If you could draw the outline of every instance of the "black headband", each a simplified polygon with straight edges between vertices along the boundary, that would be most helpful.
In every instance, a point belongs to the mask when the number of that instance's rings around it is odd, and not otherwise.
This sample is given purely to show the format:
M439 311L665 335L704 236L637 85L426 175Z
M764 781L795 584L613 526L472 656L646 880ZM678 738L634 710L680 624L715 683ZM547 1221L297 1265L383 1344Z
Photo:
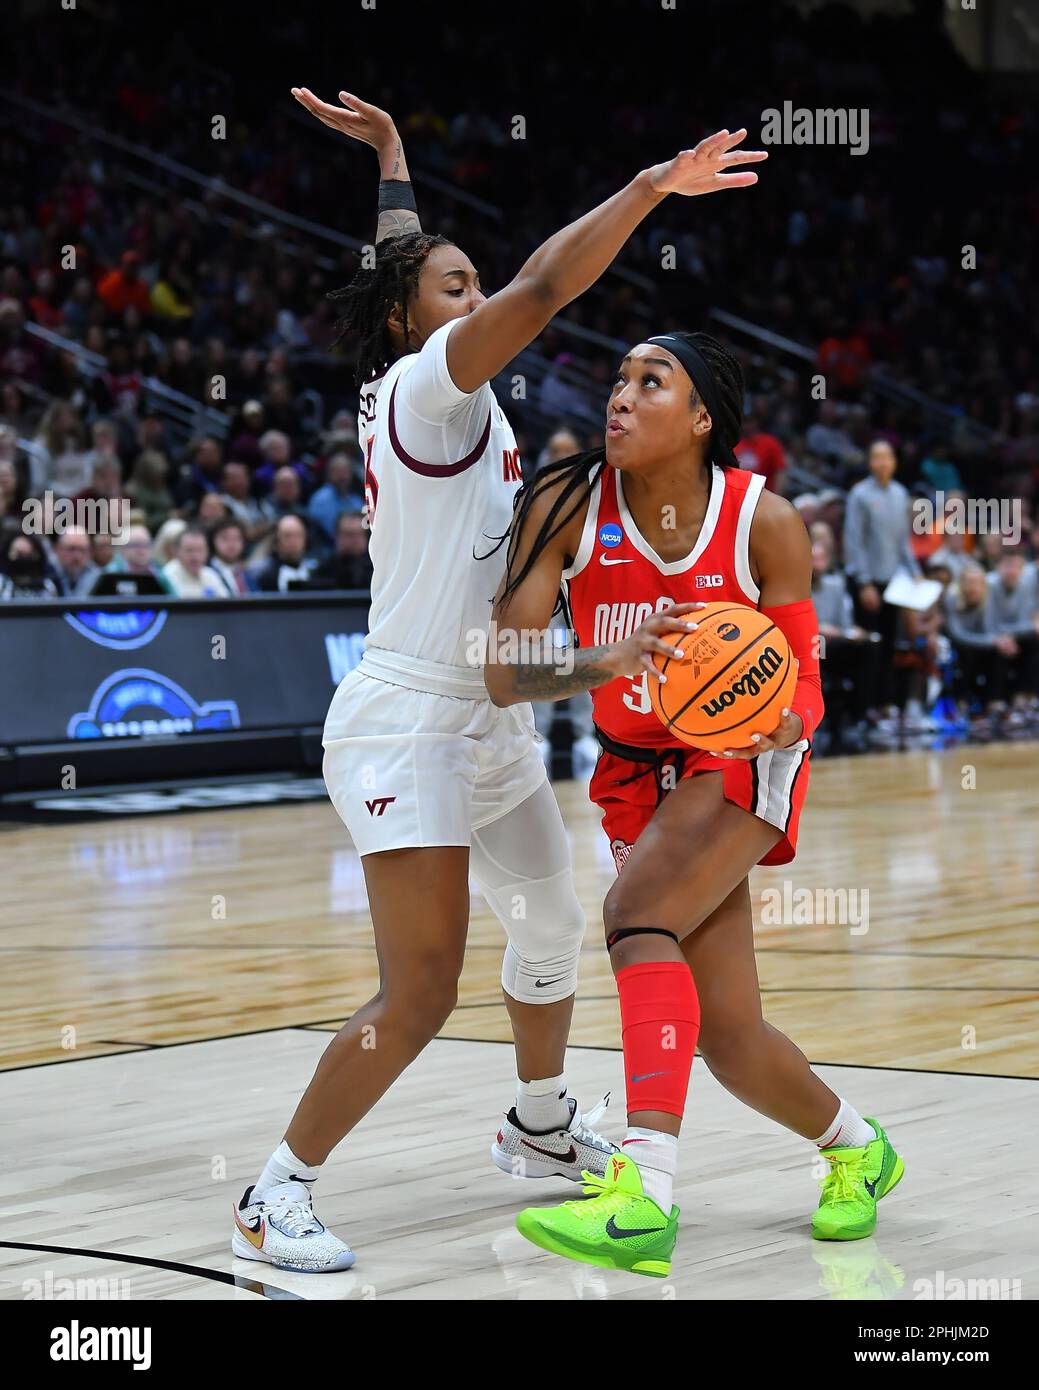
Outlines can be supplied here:
M740 463L730 443L721 437L721 410L716 379L713 371L693 343L672 334L661 334L643 341L664 347L681 362L693 383L712 420L711 438L708 457L723 466L739 467Z

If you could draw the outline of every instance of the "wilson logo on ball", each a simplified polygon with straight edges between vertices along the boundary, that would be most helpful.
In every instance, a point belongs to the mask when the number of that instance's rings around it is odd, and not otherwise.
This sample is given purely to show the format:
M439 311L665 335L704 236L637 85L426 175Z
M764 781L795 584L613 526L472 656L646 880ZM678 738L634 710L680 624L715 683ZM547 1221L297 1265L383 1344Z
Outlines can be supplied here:
M731 708L740 697L756 697L762 690L784 667L784 658L770 645L763 650L757 662L748 669L744 675L708 702L699 704L701 711L709 718L713 718Z
M653 710L672 736L693 747L712 751L751 747L753 734L768 734L779 725L783 708L789 703L796 685L796 666L784 635L767 616L746 604L729 601L706 604L694 613L698 628L694 642L686 647L682 660L658 652L652 661L668 680L649 682L649 694Z

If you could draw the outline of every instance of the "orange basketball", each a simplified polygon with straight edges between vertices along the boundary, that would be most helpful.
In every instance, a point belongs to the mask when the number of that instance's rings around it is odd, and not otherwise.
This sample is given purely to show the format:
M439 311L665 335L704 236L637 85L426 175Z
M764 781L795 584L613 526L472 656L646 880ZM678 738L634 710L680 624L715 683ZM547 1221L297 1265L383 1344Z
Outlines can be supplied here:
M655 653L652 660L668 678L664 684L649 677L650 698L656 714L677 739L696 748L713 751L751 746L751 733L769 734L781 721L783 708L788 707L795 690L797 667L784 634L765 615L743 604L716 602L684 616L699 625L695 633L663 634L665 643L679 647L685 655L681 661Z

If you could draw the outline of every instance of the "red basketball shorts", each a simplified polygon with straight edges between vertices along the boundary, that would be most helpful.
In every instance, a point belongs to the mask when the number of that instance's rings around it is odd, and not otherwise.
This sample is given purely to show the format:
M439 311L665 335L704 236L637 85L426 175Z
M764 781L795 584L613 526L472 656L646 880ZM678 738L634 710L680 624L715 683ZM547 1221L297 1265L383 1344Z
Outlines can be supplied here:
M603 812L602 822L619 872L646 825L666 795L681 781L708 772L721 772L725 799L778 828L782 837L760 861L762 865L783 865L795 857L800 814L806 797L810 770L810 740L804 739L787 749L770 751L748 761L721 757L689 747L674 757L668 749L657 764L635 761L605 747L600 753L589 787L590 798ZM652 756L654 749L639 749L638 753ZM607 740L614 749L625 747ZM670 777L664 772L667 767L674 769Z

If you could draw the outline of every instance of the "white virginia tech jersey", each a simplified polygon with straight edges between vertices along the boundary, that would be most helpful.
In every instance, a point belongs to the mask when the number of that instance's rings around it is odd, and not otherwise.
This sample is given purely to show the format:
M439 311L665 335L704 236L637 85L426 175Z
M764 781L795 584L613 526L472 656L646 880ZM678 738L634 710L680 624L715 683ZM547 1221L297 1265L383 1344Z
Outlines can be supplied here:
M522 480L515 437L487 382L468 395L452 383L446 360L446 341L461 318L437 329L418 352L400 358L379 378L361 386L358 436L365 454L365 486L370 528L370 553L374 570L366 649L381 649L473 671L474 638L481 643L491 617L491 603L504 569L506 543L485 561L473 557L487 554L510 523L514 496Z

